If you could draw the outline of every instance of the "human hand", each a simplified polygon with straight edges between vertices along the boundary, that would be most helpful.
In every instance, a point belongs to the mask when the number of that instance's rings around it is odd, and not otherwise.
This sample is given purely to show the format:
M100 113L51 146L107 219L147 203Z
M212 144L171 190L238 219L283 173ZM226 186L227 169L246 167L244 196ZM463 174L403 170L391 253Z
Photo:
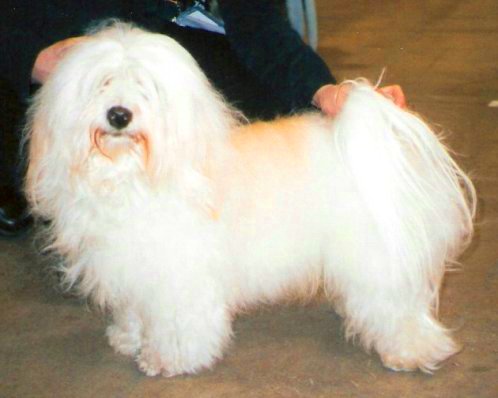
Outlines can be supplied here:
M43 84L51 73L59 61L62 59L66 52L76 44L81 42L87 38L82 36L80 37L72 37L58 42L42 50L38 55L34 64L31 77L34 82Z
M339 85L329 84L328 85L322 86L315 94L313 98L312 103L320 109L325 114L329 116L335 116L339 113L343 106L351 89L351 84L343 84ZM381 87L375 90L387 98L391 99L395 104L401 108L406 108L406 101L404 93L402 89L399 85L391 85L389 86Z
M392 100L397 106L403 109L407 108L406 98L402 89L400 85L388 85L390 86L379 87L376 91L378 92L387 98Z

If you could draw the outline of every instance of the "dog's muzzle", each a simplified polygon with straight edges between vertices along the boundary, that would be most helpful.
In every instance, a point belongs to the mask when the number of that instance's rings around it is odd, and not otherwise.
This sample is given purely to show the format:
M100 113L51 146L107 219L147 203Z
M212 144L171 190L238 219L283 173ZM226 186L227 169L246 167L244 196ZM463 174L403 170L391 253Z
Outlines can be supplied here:
M133 116L132 112L126 108L121 106L115 106L111 108L107 111L106 118L110 125L118 130L124 129L129 125L132 120Z

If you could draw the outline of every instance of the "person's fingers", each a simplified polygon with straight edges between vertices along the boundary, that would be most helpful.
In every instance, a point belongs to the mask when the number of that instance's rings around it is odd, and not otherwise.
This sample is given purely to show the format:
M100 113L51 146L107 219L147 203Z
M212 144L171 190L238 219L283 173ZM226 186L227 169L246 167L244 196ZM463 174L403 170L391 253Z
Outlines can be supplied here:
M75 45L86 39L83 35L82 37L73 37L58 42L42 50L37 57L32 72L32 78L35 82L44 83L57 64L64 56L67 51Z
M83 41L87 40L87 37L83 36L79 36L77 37L72 37L61 41L55 44L55 50L59 56L63 56L67 51L75 45Z
M346 100L351 87L349 84L334 85L330 84L322 87L318 90L314 97L313 102L323 113L329 116L336 116L340 111Z
M407 105L406 98L402 89L399 85L392 85L388 86L382 87L377 90L379 92L386 97L390 99L398 106L403 109L407 107Z

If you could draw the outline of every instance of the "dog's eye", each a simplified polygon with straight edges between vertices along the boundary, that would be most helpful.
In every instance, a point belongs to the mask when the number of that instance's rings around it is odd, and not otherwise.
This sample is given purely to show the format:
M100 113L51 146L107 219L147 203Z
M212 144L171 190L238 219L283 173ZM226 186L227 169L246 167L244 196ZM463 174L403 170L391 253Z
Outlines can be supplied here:
M105 92L109 87L111 84L113 79L111 77L107 77L103 79L102 79L100 83L97 85L98 89L101 94Z
M139 86L140 94L145 101L149 102L151 99L151 95L153 96L157 91L154 81L152 86L148 80L144 79L137 78L135 83Z

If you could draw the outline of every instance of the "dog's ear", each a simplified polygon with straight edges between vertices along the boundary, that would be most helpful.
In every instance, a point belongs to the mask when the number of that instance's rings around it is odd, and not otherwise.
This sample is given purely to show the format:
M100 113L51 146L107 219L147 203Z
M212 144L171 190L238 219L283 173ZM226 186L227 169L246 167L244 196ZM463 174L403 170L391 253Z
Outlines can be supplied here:
M214 161L218 154L226 145L229 136L234 127L240 123L242 118L241 114L230 106L213 87L193 59L189 63L183 64L174 75L176 80L156 74L157 83L161 88L158 113L164 116L161 121L162 125L148 137L149 160L149 171L161 180L166 176L169 180L173 174L177 178L186 171L195 172L204 175L209 163Z
M89 38L85 36L81 36L79 37L73 37L60 41L59 41L44 49L39 53L35 61L32 72L32 77L35 82L43 84L48 78L56 67L58 63L62 60L69 50L73 48L77 44L85 41Z
M230 106L212 86L197 65L192 60L182 66L174 76L176 81L172 81L171 76L155 74L155 82L159 90L158 108L155 113L161 116L152 118L156 121L155 126L145 133L146 170L152 185L158 187L173 185L193 204L207 213L210 218L215 215L211 176L214 170L222 163L222 158L227 155L228 142L231 132L241 121L242 115Z
M27 113L27 122L24 129L22 144L22 152L27 159L24 186L24 191L34 215L43 218L52 218L52 211L56 205L57 192L67 186L67 175L71 173L73 165L79 154L73 152L66 142L62 140L55 133L58 127L54 126L54 121L59 122L61 118L55 117L52 111L53 103L47 100L48 96L46 91L52 91L47 89L50 81L38 91L33 99Z

